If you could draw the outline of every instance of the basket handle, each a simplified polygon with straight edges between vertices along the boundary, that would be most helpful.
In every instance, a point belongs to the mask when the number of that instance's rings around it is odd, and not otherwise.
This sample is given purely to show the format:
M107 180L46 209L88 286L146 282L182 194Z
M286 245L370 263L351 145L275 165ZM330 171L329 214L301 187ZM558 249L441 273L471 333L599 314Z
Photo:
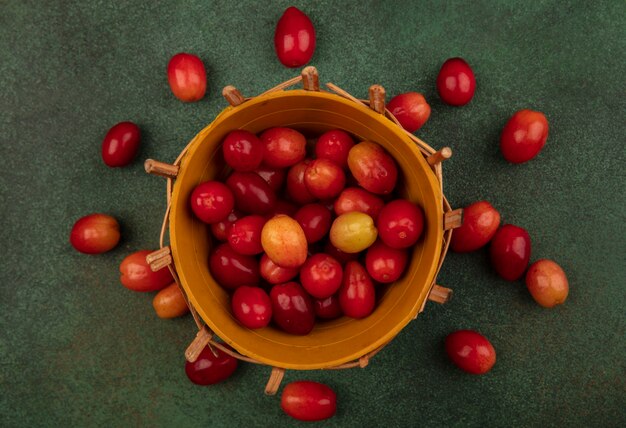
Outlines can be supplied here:
M265 394L271 396L275 395L281 383L285 373L285 369L277 367L272 367L272 370L265 388Z

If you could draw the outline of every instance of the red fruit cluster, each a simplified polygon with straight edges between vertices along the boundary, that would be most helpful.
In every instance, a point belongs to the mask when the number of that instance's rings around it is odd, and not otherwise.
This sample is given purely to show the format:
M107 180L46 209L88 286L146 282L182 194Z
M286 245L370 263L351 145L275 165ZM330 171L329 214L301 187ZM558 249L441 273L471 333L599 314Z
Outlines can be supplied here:
M394 159L378 144L368 141L357 143L343 130L331 130L319 136L313 150L316 158L307 158L306 137L295 129L277 127L265 130L257 136L245 130L233 130L223 140L222 149L223 159L232 170L223 182L214 180L200 183L193 189L189 201L192 211L199 220L209 224L216 244L209 258L209 269L215 281L231 293L231 308L236 319L244 326L252 329L263 328L270 324L291 334L305 335L314 328L316 319L328 320L344 315L361 319L372 313L376 304L376 284L391 284L401 277L407 266L409 250L423 234L424 218L422 209L408 200L393 198L386 204L381 196L394 194L398 173ZM362 251L365 264L356 260ZM357 184L346 188L347 181Z

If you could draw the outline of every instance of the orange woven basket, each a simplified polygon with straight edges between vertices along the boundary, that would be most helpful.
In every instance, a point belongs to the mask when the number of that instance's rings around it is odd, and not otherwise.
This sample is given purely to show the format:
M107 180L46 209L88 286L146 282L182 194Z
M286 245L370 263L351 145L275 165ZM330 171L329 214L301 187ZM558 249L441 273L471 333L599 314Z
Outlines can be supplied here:
M306 370L362 367L424 309L427 300L445 303L451 295L450 289L436 285L436 278L445 257L453 229L461 224L462 210L452 210L443 194L441 162L451 156L451 150L447 147L437 151L403 129L385 107L385 90L377 84L369 88L369 100L356 99L331 83L326 84L327 90L320 90L317 70L307 66L300 75L256 97L246 99L231 85L222 92L230 105L190 142L172 165L148 159L145 163L146 172L167 177L167 207L160 236L160 249L149 255L147 260L153 270L168 268L183 292L199 331L185 353L188 361L194 361L205 346L215 347L241 360L271 366L272 370L266 389L267 394L275 394L286 369ZM358 320L345 317L316 325L313 331L305 336L290 335L272 327L251 330L241 326L231 314L228 294L213 279L208 268L208 259L211 248L208 226L194 217L188 203L193 188L201 182L225 177L229 170L221 157L221 141L233 129L243 129L256 133L275 126L292 127L307 135L318 135L328 130L341 128L360 140L373 141L383 146L396 160L400 173L397 189L402 196L421 206L425 213L425 235L412 250L407 270L403 277L385 289L374 312L368 317ZM284 90L301 82L304 89ZM169 245L165 245L165 235L169 228ZM216 336L230 346L216 340Z

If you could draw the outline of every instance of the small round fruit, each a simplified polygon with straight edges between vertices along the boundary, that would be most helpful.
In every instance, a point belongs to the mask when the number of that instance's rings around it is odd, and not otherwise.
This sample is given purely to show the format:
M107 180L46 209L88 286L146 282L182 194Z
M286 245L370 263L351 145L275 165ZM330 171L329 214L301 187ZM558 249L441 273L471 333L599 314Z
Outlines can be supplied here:
M106 252L114 248L118 243L120 239L120 228L119 224L115 218L105 214L95 213L83 217L77 220L72 227L69 240L72 246L78 251L85 254L98 254Z
M227 178L226 183L227 187L232 191L237 209L245 213L262 215L270 212L274 209L276 202L276 194L264 179L254 172L239 172L235 171Z
M569 293L569 286L567 277L561 267L553 261L548 259L540 259L531 265L528 270L525 281L526 285L534 300L541 306L547 308L551 308L557 305L564 303Z
M299 223L303 230L308 243L311 244L320 241L329 231L331 224L331 211L323 205L319 204L309 204L300 208L296 213L294 219Z
M544 114L540 112L525 109L517 112L509 119L502 132L500 140L500 149L505 159L509 162L517 164L525 162L532 159L541 151L545 144L548 136L549 128L548 122Z
M348 157L348 164L350 171L360 186L369 191L376 194L388 194L394 190L398 174L395 162L391 156L379 145L375 143L367 141L363 141L353 147L350 151Z
M303 160L290 168L287 175L287 196L296 203L302 205L314 202L316 199L309 191L306 186L304 180L306 170L311 161L309 160Z
M271 301L265 290L259 287L243 286L236 289L232 297L231 304L232 311L239 322L244 326L251 329L256 329L266 327L272 319L272 306Z
M261 235L262 229L266 221L265 217L258 215L250 215L237 220L230 228L228 236L228 242L233 249L240 254L247 255L255 255L263 252L263 248L261 244Z
M265 254L263 254L260 261L260 274L269 284L278 284L287 282L296 277L299 273L299 268L288 268L282 267L276 264Z
M213 223L221 221L228 217L233 209L235 200L232 192L227 186L220 182L216 181L208 181L199 184L193 190L190 198L191 208L197 218L206 223Z
M355 143L352 138L347 132L338 129L326 132L319 137L315 146L315 156L320 159L327 159L332 161L343 168L347 168L348 153Z
M315 322L315 315L311 299L301 286L296 282L289 282L273 286L270 292L270 297L272 304L273 320L282 330L288 333L298 335L306 335L313 329Z
M153 306L158 317L164 319L169 319L183 316L190 311L180 288L176 283L172 283L157 293L153 299Z
M136 124L127 121L119 123L110 128L105 137L102 144L102 148L101 152L104 163L110 167L121 167L130 164L135 158L139 149L140 137L140 129Z
M377 229L372 218L366 214L355 211L343 214L336 218L333 223L330 230L330 240L333 246L342 251L349 253L357 253L367 248L374 243L377 237L378 233Z
M303 287L312 297L319 299L323 299L335 294L342 284L343 271L340 263L327 254L319 253L308 258L300 270L300 280Z
M213 235L217 240L222 241L227 241L230 229L235 222L245 215L236 210L232 210L226 218L218 222L210 224L210 228Z
M404 129L410 132L414 132L421 128L430 117L431 109L429 105L422 94L415 92L408 92L396 96L392 98L386 107L396 118L400 123Z
M369 215L375 222L384 205L384 201L382 199L367 191L357 187L351 187L343 190L334 203L334 212L338 215L354 211L362 212Z
M491 242L490 253L492 264L499 275L504 279L508 281L514 281L522 277L529 263L531 251L531 242L530 237L527 231L520 227L512 225L503 225L495 234Z
M274 192L279 192L281 189L285 181L287 172L284 168L278 168L270 167L265 165L261 165L253 171L263 178Z
M463 224L458 228L454 229L450 246L453 251L458 252L468 252L477 250L487 244L494 236L500 224L500 214L488 201L479 201L463 208Z
M461 106L470 102L474 95L476 84L475 77L473 71L467 62L461 58L451 58L444 62L439 72L436 83L438 92L442 100L449 105L457 106Z
M292 68L303 66L309 62L315 50L316 40L316 36L314 27L309 17L303 12L295 7L291 6L285 10L278 22L275 30L274 39L275 50L279 60L284 66Z
M153 252L150 250L142 250L133 253L124 258L120 265L119 269L121 274L120 279L122 285L131 290L141 292L148 292L161 290L170 284L174 281L169 269L163 268L155 272L152 271L149 265L146 261L146 257Z
M186 53L180 53L173 56L170 60L167 69L168 81L173 94L182 101L187 102L193 102L201 99L205 96L207 82L206 75L206 71L203 63L199 57L195 55Z
M306 154L306 139L301 133L291 128L275 127L267 130L262 133L260 138L264 146L264 163L269 166L279 168L283 168L292 166L303 160Z
M363 318L369 315L373 312L375 305L376 295L374 286L370 277L363 266L354 260L346 264L344 269L342 285L338 293L340 306L345 315L354 318Z
M339 318L343 315L339 301L338 297L336 294L323 299L314 299L313 303L316 316L321 319L328 320Z
M424 226L424 214L420 207L404 199L399 199L390 202L384 206L379 215L377 221L377 225L380 237L385 244L395 249L407 248L413 245L418 241L422 234Z
M331 388L323 384L311 381L297 381L286 385L281 396L281 409L288 415L295 419L303 421L318 421L330 418L336 413L336 394Z
M267 221L262 230L261 241L263 249L270 259L279 266L289 268L295 268L300 266L306 261L308 248L306 237L302 228L296 220L284 215L279 215Z
M226 137L223 142L222 148L224 159L228 165L237 171L252 171L259 167L263 159L264 147L259 138L255 135L248 131L242 130L236 130L230 132Z
M490 371L496 361L496 352L489 340L477 332L469 330L459 330L447 336L445 340L445 349L450 359L460 368L468 373L477 374L484 374Z
M335 198L344 189L346 180L344 171L340 166L327 159L316 159L310 163L305 172L304 179L305 185L311 194L315 197L321 199L328 199Z
M185 367L185 371L191 382L201 386L212 385L221 382L229 378L237 368L238 364L237 359L227 354L216 347L211 350L208 346L203 349L195 362L186 362Z
M209 266L211 275L215 278L219 285L227 289L235 289L240 286L245 285L258 285L260 281L259 266L257 260L252 256L243 255L238 253L231 248L229 244L222 244L213 251L209 257Z
M390 283L395 281L401 277L406 267L408 259L408 255L406 250L392 248L386 245L382 241L378 241L367 249L365 264L367 271L374 280L383 283Z

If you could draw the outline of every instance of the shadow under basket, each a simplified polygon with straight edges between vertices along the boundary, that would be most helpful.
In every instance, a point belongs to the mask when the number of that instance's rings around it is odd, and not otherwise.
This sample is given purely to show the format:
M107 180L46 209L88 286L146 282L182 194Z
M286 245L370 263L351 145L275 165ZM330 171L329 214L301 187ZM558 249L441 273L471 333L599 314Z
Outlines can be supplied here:
M307 66L300 75L256 97L246 99L232 86L225 87L223 93L230 105L208 126L195 136L172 165L149 159L145 162L146 172L167 177L167 208L160 237L160 249L149 255L147 260L153 270L168 268L183 292L199 331L185 353L187 360L194 361L205 346L219 349L247 362L271 366L272 370L266 389L267 394L275 394L286 369L306 370L362 367L424 309L427 300L445 303L451 295L450 289L436 285L435 281L447 251L453 229L461 224L462 211L451 209L442 192L442 161L452 156L448 147L437 151L403 129L385 107L385 91L379 84L369 88L369 100L359 100L329 82L326 86L329 90L320 90L316 68ZM229 295L211 276L207 265L211 246L209 226L195 218L188 203L193 188L201 182L224 177L226 167L221 156L221 142L231 130L244 129L256 134L268 128L279 126L295 128L306 135L318 135L326 131L339 128L348 132L358 141L368 140L381 144L394 158L399 168L399 178L396 190L401 196L421 206L425 214L424 235L411 251L406 271L399 280L387 287L371 316L357 320L346 317L317 324L310 334L303 336L292 335L270 326L259 330L251 330L240 325L231 313ZM299 83L303 83L303 89L284 90ZM169 227L169 246L163 241Z

